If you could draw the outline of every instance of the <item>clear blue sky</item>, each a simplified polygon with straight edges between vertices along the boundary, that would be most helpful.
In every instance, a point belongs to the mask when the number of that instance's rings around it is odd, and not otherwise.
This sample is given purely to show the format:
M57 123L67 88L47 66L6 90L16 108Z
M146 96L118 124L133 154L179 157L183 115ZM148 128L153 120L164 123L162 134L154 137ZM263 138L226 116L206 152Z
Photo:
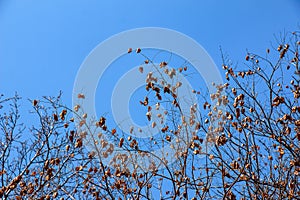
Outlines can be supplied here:
M71 105L71 99L73 84L77 71L84 59L94 47L107 38L122 31L134 28L153 26L168 28L179 31L193 38L205 48L220 67L221 61L219 48L220 44L234 61L241 62L244 57L246 49L263 53L273 39L273 34L284 30L295 30L300 23L300 1L296 0L236 1L211 0L207 1L198 0L182 1L177 0L151 1L136 1L132 0L106 1L92 0L88 1L76 0L0 0L0 92L10 96L16 91L24 98L35 98L44 95L56 95L59 90L63 90L65 102Z

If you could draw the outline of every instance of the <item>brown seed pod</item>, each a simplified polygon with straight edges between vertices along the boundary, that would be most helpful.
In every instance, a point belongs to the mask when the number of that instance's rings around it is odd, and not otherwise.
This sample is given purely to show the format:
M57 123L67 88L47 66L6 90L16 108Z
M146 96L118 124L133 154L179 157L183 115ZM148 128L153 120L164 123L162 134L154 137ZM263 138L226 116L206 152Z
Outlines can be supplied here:
M58 116L55 114L53 114L54 121L58 121Z
M78 94L78 96L76 97L84 99L85 97L85 95L83 94Z
M67 110L62 110L62 113L61 111L60 116L61 120L64 120L65 118L66 113L67 115Z
M143 67L141 65L139 68L139 72L142 73L143 73Z
M167 66L167 62L164 61L160 63L160 66L161 68Z
M33 106L35 106L39 103L38 102L37 100L33 100Z
M140 53L141 51L140 47L139 49L138 47L136 50L136 53Z

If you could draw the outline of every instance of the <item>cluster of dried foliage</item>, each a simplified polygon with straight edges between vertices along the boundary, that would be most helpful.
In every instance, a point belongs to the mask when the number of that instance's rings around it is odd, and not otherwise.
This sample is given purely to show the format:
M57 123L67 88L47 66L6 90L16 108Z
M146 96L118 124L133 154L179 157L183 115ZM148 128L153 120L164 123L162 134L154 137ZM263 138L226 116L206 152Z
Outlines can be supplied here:
M158 199L297 199L300 195L300 186L299 182L300 170L300 69L299 64L300 32L295 32L282 36L277 47L268 49L265 56L247 53L244 66L240 69L224 59L223 68L225 72L226 82L221 85L216 85L216 92L210 95L207 99L203 96L201 104L192 104L189 113L183 112L176 91L181 86L180 82L164 82L163 76L173 77L178 73L185 73L188 68L169 69L165 61L158 66L166 74L156 77L149 72L146 87L148 94L137 106L147 107L146 117L151 123L151 127L155 128L156 124L152 122L152 111L163 104L169 109L157 118L169 117L157 137L149 138L145 141L122 133L116 128L109 127L104 116L95 121L89 121L86 113L77 105L72 109L62 105L60 97L45 97L39 100L32 100L34 117L26 120L26 125L20 123L19 101L20 97L5 98L1 96L0 102L0 197L4 199ZM155 157L163 167L158 167L155 162L146 170L138 170L138 162L130 157L119 154L114 150L119 147L133 155ZM175 162L169 164L163 156L158 158L149 150L172 144L176 151ZM88 136L94 145L94 150L86 149L84 143ZM174 145L182 135L190 135L184 141L184 145ZM114 156L112 163L108 165L102 160L110 156ZM155 65L147 57L144 64ZM109 136L110 141L103 139L103 135ZM84 94L79 94L78 98L84 100ZM137 49L136 53L142 54L142 49ZM201 96L201 92L191 91L197 95ZM91 129L91 123L98 129ZM29 127L30 120L34 124ZM127 53L133 53L132 48ZM212 146L209 152L207 146ZM78 127L74 124L78 120ZM142 66L139 70L143 72Z

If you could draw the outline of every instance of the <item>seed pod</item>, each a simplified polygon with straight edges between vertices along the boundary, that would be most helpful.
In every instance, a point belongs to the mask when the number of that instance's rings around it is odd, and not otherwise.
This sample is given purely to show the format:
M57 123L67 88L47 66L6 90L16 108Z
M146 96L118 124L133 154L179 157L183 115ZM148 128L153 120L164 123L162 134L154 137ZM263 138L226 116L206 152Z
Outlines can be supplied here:
M53 114L54 121L58 121L58 116L55 114Z
M33 100L33 106L36 106L38 102L37 100Z

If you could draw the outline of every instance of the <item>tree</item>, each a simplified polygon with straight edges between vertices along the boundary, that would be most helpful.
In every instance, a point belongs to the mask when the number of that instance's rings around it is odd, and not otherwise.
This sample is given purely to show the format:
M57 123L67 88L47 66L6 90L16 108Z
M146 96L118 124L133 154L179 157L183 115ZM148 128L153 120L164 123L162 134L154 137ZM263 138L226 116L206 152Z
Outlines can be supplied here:
M189 110L185 110L182 102L178 97L178 91L182 83L174 78L176 74L185 74L190 70L186 67L169 68L167 62L162 60L159 67L139 49L136 53L141 54L147 65L151 66L160 73L151 72L147 74L146 86L147 96L136 104L146 109L145 116L150 122L153 129L157 128L160 122L153 121L155 111L162 105L167 109L155 118L162 120L163 125L159 130L160 134L146 141L130 136L107 124L105 117L99 119L89 120L79 104L71 109L61 103L61 93L56 97L44 97L39 100L31 100L33 113L38 118L27 120L37 122L31 127L20 123L19 96L8 98L0 97L0 125L1 129L0 142L0 197L7 199L144 199L160 198L165 199L296 199L300 194L299 176L300 172L300 101L299 32L285 34L278 42L278 47L267 50L266 55L262 56L248 52L246 56L244 66L235 66L223 55L223 61L226 83L219 85L215 83L216 91L212 94L190 90L197 96L200 103L188 102ZM172 163L170 161L169 151L156 154L154 149L163 149L171 146L174 151ZM145 169L136 158L144 157L149 168ZM125 155L117 152L117 148L129 153ZM84 94L78 94L78 98L84 101ZM103 161L107 158L111 158L110 165ZM141 66L140 71L145 72Z

